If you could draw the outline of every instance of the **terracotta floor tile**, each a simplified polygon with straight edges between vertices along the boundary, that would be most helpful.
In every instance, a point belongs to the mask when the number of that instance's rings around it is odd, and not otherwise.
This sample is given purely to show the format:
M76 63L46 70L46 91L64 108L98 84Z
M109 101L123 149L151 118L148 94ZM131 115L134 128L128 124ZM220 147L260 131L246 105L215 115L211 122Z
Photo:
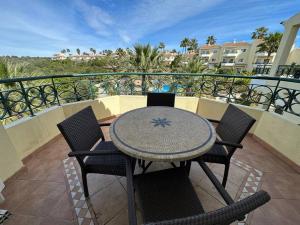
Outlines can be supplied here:
M41 185L41 182L37 181L21 180L13 180L7 184L3 192L2 191L4 198L5 196L5 200L1 205L0 203L0 208L10 210L8 211L14 212L19 205L24 202L27 197L28 199L28 195L29 195Z
M38 225L73 225L78 224L73 221L59 219L51 217L44 217L43 219L42 217L40 224Z
M283 174L269 173L265 173L263 180L262 188L270 194L272 198L276 198L295 199L300 200L300 174ZM299 207L299 211L300 213L300 209Z
M66 185L66 179L62 160L67 158L67 154L70 150L63 138L59 137L39 151L27 158L24 162L25 167L6 182L6 187L3 192L6 199L4 203L0 204L0 208L7 209L14 214L6 221L4 225L67 225L74 224L74 213ZM270 203L255 211L250 224L259 225L280 224L289 225L299 224L300 194L299 196L300 176L291 167L268 151L251 137L247 136L243 143L245 149L236 151L234 158L264 172L262 183L262 188L269 192L272 198ZM118 225L128 225L127 207L126 178L94 174L89 174L88 181L91 197L90 201L96 214L99 224ZM191 169L190 178L197 193L203 204L205 210L210 211L222 207L224 202L199 165L194 162ZM235 198L237 193L241 191L241 185L247 175L246 171L231 163L228 182L226 188L231 196ZM224 165L208 164L217 177L221 182L223 175ZM172 167L167 163L153 163L149 170L150 171ZM109 140L109 127L102 129L107 140ZM77 167L79 179L81 179L80 172ZM138 213L139 221L142 216ZM136 172L142 172L138 168Z
M38 217L24 215L20 215L14 214L10 216L9 219L5 221L3 225L40 225L42 218Z
M204 177L201 181L200 187L215 198L217 199L224 204L226 204L225 203L222 197L209 179L208 177ZM239 189L239 186L229 181L227 181L226 188L227 191L232 198L235 199ZM222 177L217 174L214 175L218 178L218 179L221 183L222 180Z
M200 187L198 185L196 188L195 186L195 190L197 194L197 195L200 200L205 211L205 212L209 212L223 207L226 205L220 201L216 198L212 196L207 192Z
M300 201L298 200L275 199L271 199L271 201L267 204L255 211L253 217L251 221L251 224L256 225L299 225L300 217L299 208L300 210Z
M110 220L118 214L121 210L123 208L127 207L127 194L123 187L122 186L118 181L114 181L114 182L92 196L91 195L90 201L97 216L101 217L101 220L105 223Z
M116 177L114 176L107 175L95 174L88 174L88 178L87 179L89 187L89 193L91 196L99 191L103 189L111 184L116 181Z

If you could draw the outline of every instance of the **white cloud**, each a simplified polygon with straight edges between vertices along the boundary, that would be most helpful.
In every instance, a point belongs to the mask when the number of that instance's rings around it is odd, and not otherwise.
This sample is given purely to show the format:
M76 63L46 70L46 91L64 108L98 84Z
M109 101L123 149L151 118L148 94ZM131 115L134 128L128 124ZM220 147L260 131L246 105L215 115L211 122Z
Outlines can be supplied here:
M147 34L152 33L171 26L181 21L197 15L211 7L223 1L224 0L158 0L154 1L150 0L146 0L142 1L139 1L133 9L131 14L127 15L126 24L122 24L120 29L130 35L126 35L133 41L135 41L140 38Z
M85 1L81 0L76 0L75 2L78 7L78 10L82 13L85 20L88 25L95 30L96 33L103 36L109 36L111 33L111 26L114 24L113 19L108 13L99 7L97 6L87 4Z

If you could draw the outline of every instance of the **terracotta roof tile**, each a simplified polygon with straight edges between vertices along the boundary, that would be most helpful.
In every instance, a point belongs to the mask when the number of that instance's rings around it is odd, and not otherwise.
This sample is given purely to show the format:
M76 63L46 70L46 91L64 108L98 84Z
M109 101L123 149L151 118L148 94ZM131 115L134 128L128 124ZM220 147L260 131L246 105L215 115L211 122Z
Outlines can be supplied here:
M246 42L237 42L235 43L224 43L223 46L226 47L232 47L245 46L249 46L250 44Z

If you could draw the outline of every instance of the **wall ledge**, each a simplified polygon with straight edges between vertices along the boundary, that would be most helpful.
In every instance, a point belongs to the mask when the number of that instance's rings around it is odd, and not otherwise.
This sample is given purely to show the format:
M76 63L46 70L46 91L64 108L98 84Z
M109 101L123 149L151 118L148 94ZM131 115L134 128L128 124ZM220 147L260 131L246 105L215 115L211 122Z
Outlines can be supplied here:
M275 148L268 143L263 140L259 137L254 134L252 134L253 139L263 146L264 148L277 157L281 160L286 163L290 166L296 171L294 172L300 173L300 165L299 165L287 157Z

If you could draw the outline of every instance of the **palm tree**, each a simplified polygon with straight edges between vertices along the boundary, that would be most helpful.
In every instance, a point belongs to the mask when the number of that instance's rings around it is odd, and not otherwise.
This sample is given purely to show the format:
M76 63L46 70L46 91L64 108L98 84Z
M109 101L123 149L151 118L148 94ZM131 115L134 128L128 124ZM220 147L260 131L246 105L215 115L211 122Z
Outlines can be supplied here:
M197 39L194 38L190 40L189 43L188 51L193 51L191 50L196 51L198 47L198 43Z
M181 46L186 54L187 47L189 46L189 42L190 42L189 38L185 38L181 41L180 46L180 48Z
M62 49L61 52L63 54L65 54L66 53L66 49Z
M8 79L12 77L14 77L20 75L20 73L24 72L24 69L26 65L25 63L14 63L7 61L9 60L3 59L1 60L0 61L0 79ZM10 87L15 86L15 83L9 83L4 86Z
M158 48L164 51L165 47L165 43L164 42L160 42Z
M90 48L90 52L91 52L95 55L96 54L96 50L94 48Z
M79 56L80 54L80 49L78 48L77 47L76 51Z
M257 46L258 48L257 52L267 52L267 60L264 61L264 70L269 61L271 54L277 52L278 47L279 47L281 39L283 34L279 32L275 32L275 33L270 32L269 34L264 37L264 42L263 42Z
M206 68L203 64L200 58L199 57L195 57L197 58L194 58L190 61L183 67L183 71L189 73L200 73Z
M70 48L69 50L67 47L66 52L70 53Z
M149 44L145 45L137 44L135 45L134 46L134 51L133 55L131 59L132 64L133 64L137 71L144 72L149 72L155 69L160 65L161 53L160 53L158 48L157 47L153 47Z
M209 35L211 36L208 36L206 43L206 44L211 45L217 44L216 43L216 39L213 35Z
M268 28L264 27L261 27L257 28L253 33L252 31L252 35L251 38L254 39L263 39L267 36Z
M161 60L161 54L158 48L157 47L153 47L149 44L145 45L137 44L135 45L134 46L134 52L131 58L131 62L134 67L135 67L137 71L145 72L149 72L154 70L159 67ZM146 82L145 75L142 75L142 94L144 95L146 92Z
M264 37L264 41L256 47L258 47L257 53L258 52L267 52L269 58L271 54L277 52L277 50L280 44L281 39L283 34L279 32L275 32L275 33L270 32L269 34Z
M0 79L6 79L10 78L10 77L7 64L4 60L1 60L0 63Z
M126 55L126 51L121 48L117 48L116 51L115 51L118 56L121 57Z

